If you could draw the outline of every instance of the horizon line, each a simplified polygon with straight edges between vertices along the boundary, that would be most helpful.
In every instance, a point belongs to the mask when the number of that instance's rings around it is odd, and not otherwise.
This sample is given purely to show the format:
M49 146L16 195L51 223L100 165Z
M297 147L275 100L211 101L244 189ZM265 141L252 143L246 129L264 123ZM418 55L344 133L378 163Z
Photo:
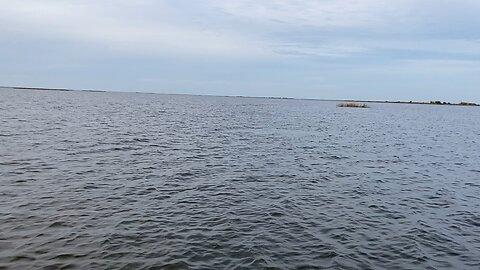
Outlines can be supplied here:
M131 93L148 94L171 95L201 96L222 97L252 98L271 99L296 100L326 101L347 102L381 103L393 104L397 104L438 105L455 105L480 106L480 104L475 102L469 102L463 101L456 103L452 102L448 102L436 100L428 101L413 101L391 100L372 100L350 99L333 99L311 98L281 97L283 96L258 96L236 95L227 95L205 94L172 93L149 92L139 91L121 91L109 90L87 89L58 88L43 87L10 86L0 86L2 88L17 90L28 90L51 91L70 91L100 93Z

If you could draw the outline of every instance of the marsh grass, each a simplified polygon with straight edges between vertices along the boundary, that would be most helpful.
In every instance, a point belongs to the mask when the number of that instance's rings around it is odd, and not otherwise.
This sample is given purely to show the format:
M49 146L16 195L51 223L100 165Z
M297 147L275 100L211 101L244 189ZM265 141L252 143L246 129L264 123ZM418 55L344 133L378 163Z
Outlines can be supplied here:
M341 103L336 105L338 106L336 107L341 107L358 108L368 108L370 107L366 104L352 103Z

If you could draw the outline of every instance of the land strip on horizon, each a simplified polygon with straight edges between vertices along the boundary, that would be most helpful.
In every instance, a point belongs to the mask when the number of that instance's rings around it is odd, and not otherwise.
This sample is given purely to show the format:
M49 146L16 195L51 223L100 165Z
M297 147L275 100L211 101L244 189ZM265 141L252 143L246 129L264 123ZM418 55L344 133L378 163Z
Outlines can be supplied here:
M408 101L368 100L341 99L329 99L307 98L278 97L258 96L252 96L235 95L231 96L223 96L226 97L257 98L274 99L287 99L310 100L328 101L345 102L370 103L398 104L405 104L428 105L435 105L458 106L480 106L480 104L472 102L462 102L456 103L441 101L432 101L428 102L422 101ZM115 91L110 91L90 89L79 89L57 88L34 87L8 86L0 86L0 88L6 88L18 90L34 90L57 91L72 91L95 92L113 92ZM220 96L220 95L180 94L175 95L213 96ZM133 93L158 94L167 94L165 93L139 92L130 92Z

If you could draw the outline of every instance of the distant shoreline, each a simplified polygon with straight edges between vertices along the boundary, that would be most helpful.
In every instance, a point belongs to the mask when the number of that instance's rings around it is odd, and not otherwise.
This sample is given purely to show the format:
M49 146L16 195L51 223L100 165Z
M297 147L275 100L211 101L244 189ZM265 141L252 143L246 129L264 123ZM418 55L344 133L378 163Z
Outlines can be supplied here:
M418 101L407 101L409 102L403 101L379 101L359 100L342 100L340 101L347 102L352 102L373 103L381 103L402 104L406 104L427 105L433 105L454 106L480 106L480 104L475 103L471 102L464 102L456 103L437 101L424 102Z
M289 100L313 100L324 101L347 102L377 103L384 104L400 104L423 105L452 106L480 106L480 104L471 102L464 102L456 103L441 101L432 101L428 102L416 101L391 101L369 100L363 100L341 99L327 99L305 98L279 97L257 96L245 96L241 95L227 96L213 95L177 94L173 95L182 95L205 96L232 97L245 98L255 98ZM111 91L88 89L78 89L56 88L32 87L18 87L0 86L0 88L7 88L17 90L29 90L52 91L71 91L94 92L104 93L107 92L115 92ZM125 92L128 93L133 93L156 94L166 94L164 93L135 92Z
M77 89L58 88L51 88L33 87L8 87L2 86L1 88L10 88L16 90L36 90L55 91L74 91L93 92L106 92L108 91L101 90L85 89L75 90Z

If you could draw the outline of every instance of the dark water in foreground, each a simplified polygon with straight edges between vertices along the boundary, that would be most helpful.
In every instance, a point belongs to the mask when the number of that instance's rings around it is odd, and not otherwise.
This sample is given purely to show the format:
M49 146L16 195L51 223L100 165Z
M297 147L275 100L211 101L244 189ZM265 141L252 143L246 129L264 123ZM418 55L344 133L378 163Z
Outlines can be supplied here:
M336 103L315 101L138 94L37 91L0 90L0 269L328 269L480 269L480 109L471 107L373 104L370 109L335 108Z

